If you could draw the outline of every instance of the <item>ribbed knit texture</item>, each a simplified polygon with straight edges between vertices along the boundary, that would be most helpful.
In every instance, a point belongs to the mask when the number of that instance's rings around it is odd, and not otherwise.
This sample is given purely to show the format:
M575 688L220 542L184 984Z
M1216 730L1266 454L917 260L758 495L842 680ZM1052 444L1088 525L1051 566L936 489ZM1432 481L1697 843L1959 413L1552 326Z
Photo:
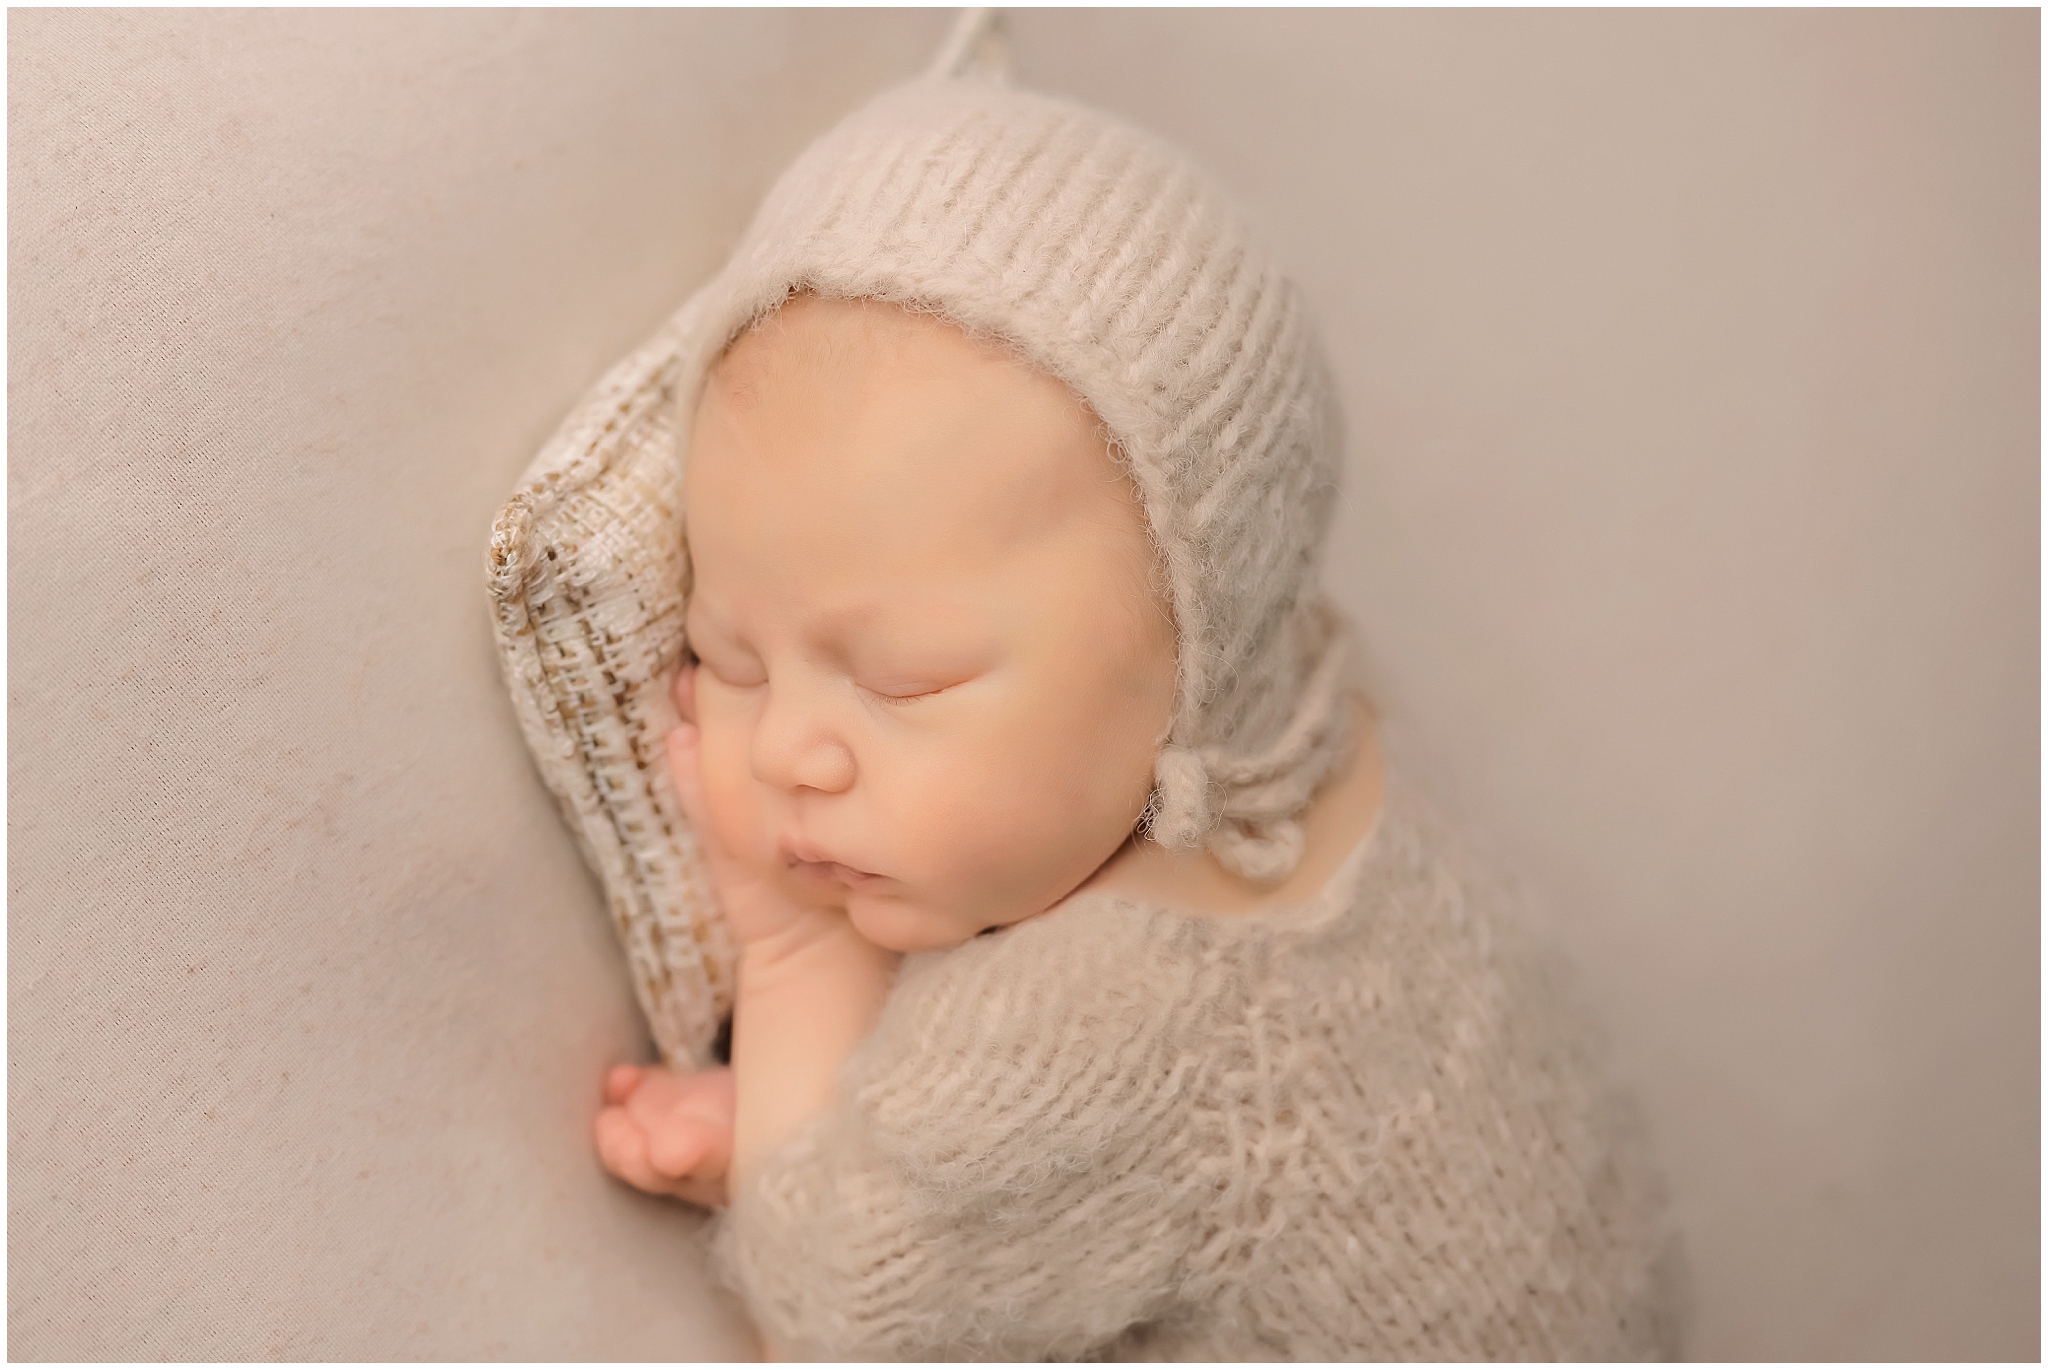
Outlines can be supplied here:
M1338 422L1299 293L1253 243L1242 216L1181 154L1154 138L1079 106L984 79L923 79L884 94L819 139L779 180L722 273L693 301L700 334L682 357L683 434L708 365L732 338L795 291L884 300L941 315L976 335L1005 341L1028 363L1065 381L1100 417L1137 486L1162 563L1180 638L1177 707L1156 770L1151 833L1169 846L1205 843L1230 867L1255 878L1280 878L1293 868L1302 844L1293 820L1344 745L1343 634L1319 591L1319 558L1336 488Z
M846 1067L837 1104L776 1155L721 1220L714 1247L723 1273L789 1354L820 1359L1647 1359L1674 1353L1660 1204L1627 1114L1607 1094L1585 1034L1502 908L1509 896L1458 852L1442 819L1393 771L1379 828L1312 905L1242 918L1206 918L1096 895L950 951L908 959L876 1031Z

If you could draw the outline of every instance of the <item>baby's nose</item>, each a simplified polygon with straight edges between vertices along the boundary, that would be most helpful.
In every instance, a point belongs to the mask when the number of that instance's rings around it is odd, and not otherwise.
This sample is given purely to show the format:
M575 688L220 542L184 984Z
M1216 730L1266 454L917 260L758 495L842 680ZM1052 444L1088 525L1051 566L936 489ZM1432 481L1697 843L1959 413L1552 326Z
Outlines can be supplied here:
M778 707L772 701L756 727L750 759L755 778L782 791L805 789L837 794L852 787L856 770L851 750L816 714L794 707Z

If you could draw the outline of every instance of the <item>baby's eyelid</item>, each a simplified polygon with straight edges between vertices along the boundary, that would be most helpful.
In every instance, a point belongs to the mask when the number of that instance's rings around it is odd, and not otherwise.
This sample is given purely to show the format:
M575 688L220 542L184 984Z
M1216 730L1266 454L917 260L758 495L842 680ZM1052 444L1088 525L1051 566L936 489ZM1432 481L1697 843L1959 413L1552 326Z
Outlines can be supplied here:
M766 673L722 670L716 664L705 662L700 664L720 686L730 690L748 690L757 689L767 684Z
M865 686L860 687L867 693L886 704L906 704L928 697L932 694L940 692L944 687L937 689L915 689L908 691Z
M700 666L721 682L743 687L759 683L754 677L765 679L765 669L751 651L722 640L714 639L708 644L692 640L689 645L691 654Z

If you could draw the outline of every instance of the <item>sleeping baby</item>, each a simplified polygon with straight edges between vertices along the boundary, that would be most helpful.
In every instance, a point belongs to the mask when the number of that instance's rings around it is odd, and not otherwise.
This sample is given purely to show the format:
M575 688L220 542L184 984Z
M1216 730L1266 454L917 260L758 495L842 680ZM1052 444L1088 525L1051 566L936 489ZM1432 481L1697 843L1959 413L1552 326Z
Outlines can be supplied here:
M1669 1353L1656 1186L1565 1000L1453 833L1381 754L1374 711L1352 687L1347 630L1318 581L1342 451L1329 389L1300 296L1249 240L1241 217L1174 150L1093 112L987 80L931 78L885 94L812 147L778 183L728 265L696 303L708 339L681 382L690 590L669 765L740 956L730 1066L694 1074L616 1066L594 1129L603 1163L630 1185L720 1209L713 1252L776 1356L848 1360L1648 1358Z

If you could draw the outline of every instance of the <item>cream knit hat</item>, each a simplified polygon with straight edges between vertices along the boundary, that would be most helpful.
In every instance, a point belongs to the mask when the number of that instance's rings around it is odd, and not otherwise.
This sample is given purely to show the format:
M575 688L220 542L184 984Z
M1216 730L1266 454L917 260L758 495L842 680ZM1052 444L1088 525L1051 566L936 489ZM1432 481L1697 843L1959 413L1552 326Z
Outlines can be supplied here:
M680 355L678 434L686 436L707 369L733 338L796 292L879 299L944 317L976 336L999 339L1066 384L1098 414L1138 489L1163 568L1179 635L1176 709L1156 764L1149 830L1167 846L1205 844L1229 867L1254 879L1277 880L1295 868L1303 843L1295 818L1342 751L1349 721L1343 681L1346 632L1320 592L1319 563L1336 487L1339 427L1301 296L1250 240L1243 217L1182 155L1151 136L1063 100L1014 89L993 73L961 73L968 44L958 40L929 76L882 94L815 142L779 179L723 270L689 304L694 342Z

